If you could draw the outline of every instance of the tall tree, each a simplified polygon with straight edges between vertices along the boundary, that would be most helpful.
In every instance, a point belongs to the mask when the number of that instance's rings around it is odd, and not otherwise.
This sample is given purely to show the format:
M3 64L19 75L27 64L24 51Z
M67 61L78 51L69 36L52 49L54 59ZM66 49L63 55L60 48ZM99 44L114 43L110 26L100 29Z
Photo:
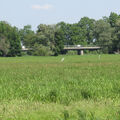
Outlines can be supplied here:
M54 42L54 25L48 25L40 24L38 27L37 33L38 41L39 43L45 45L46 46L50 45L50 42Z
M62 53L64 46L64 40L63 42L64 37L64 33L60 28L59 26L56 26L56 29L54 35L55 33L55 45L54 52L55 56L56 56L61 53Z
M117 19L120 18L120 16L113 12L112 11L109 17L109 20L111 27L115 27L116 25Z
M111 25L111 26L114 30L113 35L112 33L113 42L113 46L112 44L113 50L114 51L119 52L120 46L119 48L120 44L120 35L119 37L120 33L119 34L120 30L119 27L120 29L120 22L119 24L120 20L120 16L117 14L113 12L112 11L109 17L109 21Z
M114 44L114 50L118 52L119 54L120 52L120 18L118 19L117 20L115 26L115 36L114 34L115 38L114 36L114 42L113 40Z
M94 36L95 20L93 19L91 19L87 17L85 17L81 18L82 19L78 22L78 26L81 27L79 28L83 30L81 32L83 39L82 37L83 43L84 44L93 44Z
M0 24L0 33L3 37L4 35L4 39L2 36L1 41L3 45L4 43L4 46L6 42L6 50L7 49L9 49L9 52L6 52L6 55L9 56L20 56L21 54L21 47L19 35L18 29L15 27L10 26L7 22L1 21ZM7 47L8 46L10 47Z
M64 45L69 45L73 44L71 40L71 24L67 24L64 22L60 22L55 26L58 26L56 27L60 29L59 30L63 32L61 38L64 43Z
M7 55L9 51L10 44L8 40L4 35L0 34L0 56L7 56Z
M27 25L25 26L24 27L24 28L19 30L20 37L21 41L24 46L29 47L33 46L36 38L36 35L35 34L33 30L32 32L31 25Z
M8 56L21 56L21 43L18 29L15 27L13 27L11 31L9 41L10 39L10 50L8 54Z
M106 53L110 52L110 51L112 47L112 42L113 38L112 40L112 34L113 30L110 25L110 24L106 22L103 20L98 20L97 22L96 20L95 29L95 44L96 44L102 47L103 52Z

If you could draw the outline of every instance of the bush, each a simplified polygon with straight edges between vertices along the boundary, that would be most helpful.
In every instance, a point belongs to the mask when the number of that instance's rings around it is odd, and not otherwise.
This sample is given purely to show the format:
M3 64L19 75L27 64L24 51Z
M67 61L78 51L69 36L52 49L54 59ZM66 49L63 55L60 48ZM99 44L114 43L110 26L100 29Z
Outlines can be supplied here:
M67 55L77 55L77 51L71 50L67 52Z
M32 55L37 56L49 56L53 54L49 47L44 46L40 44L35 44L33 48Z

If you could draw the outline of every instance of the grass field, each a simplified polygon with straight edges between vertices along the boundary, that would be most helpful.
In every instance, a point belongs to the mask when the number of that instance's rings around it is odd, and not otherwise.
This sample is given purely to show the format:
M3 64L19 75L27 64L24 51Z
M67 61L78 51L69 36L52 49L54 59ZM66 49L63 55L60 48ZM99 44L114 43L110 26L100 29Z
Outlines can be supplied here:
M98 55L86 55L84 56L69 56L47 57L28 57L30 56L25 57L7 58L0 58L0 120L120 120L120 55L101 55L101 58L99 59ZM63 57L65 58L64 62L60 62Z

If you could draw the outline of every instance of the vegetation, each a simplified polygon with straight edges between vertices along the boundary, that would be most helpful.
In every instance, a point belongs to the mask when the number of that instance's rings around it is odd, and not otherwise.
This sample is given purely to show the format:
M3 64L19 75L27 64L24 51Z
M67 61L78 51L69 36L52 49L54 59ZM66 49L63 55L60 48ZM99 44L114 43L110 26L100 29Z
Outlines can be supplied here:
M12 27L6 22L0 22L0 55L3 56L21 56L21 47L20 40L19 31L16 27Z
M71 50L67 52L67 55L77 55L78 54L77 51Z
M0 58L0 115L0 119L5 120L23 120L27 119L32 120L39 120L37 119L46 120L57 120L55 119L62 120L119 120L120 116L120 110L119 106L120 102L120 79L119 81L120 75L120 55L100 55L102 56L94 55L84 56L72 56L44 57L22 57ZM64 57L64 62L61 62L61 59Z
M53 55L53 54L49 47L43 46L42 44L38 45L40 44L35 44L33 47L33 49L30 53L35 56L48 56Z
M98 46L102 47L102 53L119 53L120 49L120 17L118 14L111 12L110 16L108 17L104 17L100 20L96 20L86 17L81 18L78 22L73 24L69 24L64 22L57 23L56 25L48 25L42 24L38 25L36 32L31 29L31 25L25 25L23 29L19 29L15 27L13 27L9 24L6 22L1 21L0 24L0 56L21 56L21 44L25 46L25 47L33 50L33 52L28 52L28 55L38 55L36 56L43 55L51 55L51 53L56 56L60 54L64 54L65 52L64 50L63 52L64 45L73 45L94 46ZM47 54L40 53L40 45L41 46L43 46L42 49L46 49L44 51L49 48L50 53L45 53ZM36 49L35 45L36 46L38 47Z
M39 120L37 119L46 120L120 120L120 106L119 108L120 100L120 80L119 82L120 74L120 55L102 55L108 53L120 53L120 15L112 12L109 17L104 17L100 20L96 20L85 17L81 18L78 22L73 24L69 24L64 22L57 23L56 25L49 25L41 24L37 26L37 31L33 31L30 25L26 25L23 29L19 29L15 27L4 21L0 21L0 56L5 57L0 59L0 120ZM69 51L66 56L52 57L61 54L67 53L63 49L64 45L68 45L99 46L103 48L97 52L85 50L86 54L100 54L98 55L80 56L76 56L77 51ZM30 50L26 53L22 51L23 45ZM34 57L30 56L24 57L16 57L23 55L33 55ZM38 56L47 56L45 57L36 57ZM5 58L6 57L12 57L10 58ZM75 56L68 56L73 55Z

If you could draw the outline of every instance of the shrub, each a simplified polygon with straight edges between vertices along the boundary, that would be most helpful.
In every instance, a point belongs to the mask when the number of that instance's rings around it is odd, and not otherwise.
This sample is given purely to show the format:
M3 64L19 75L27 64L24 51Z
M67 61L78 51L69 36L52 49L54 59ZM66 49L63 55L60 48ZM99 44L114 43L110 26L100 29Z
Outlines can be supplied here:
M48 56L52 55L52 52L49 47L44 46L41 44L35 44L33 47L32 55L37 56Z
M77 55L77 51L71 50L67 52L67 55Z

